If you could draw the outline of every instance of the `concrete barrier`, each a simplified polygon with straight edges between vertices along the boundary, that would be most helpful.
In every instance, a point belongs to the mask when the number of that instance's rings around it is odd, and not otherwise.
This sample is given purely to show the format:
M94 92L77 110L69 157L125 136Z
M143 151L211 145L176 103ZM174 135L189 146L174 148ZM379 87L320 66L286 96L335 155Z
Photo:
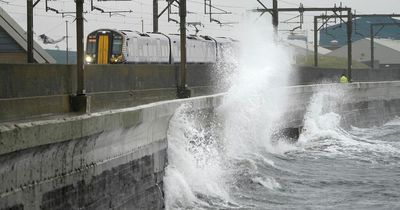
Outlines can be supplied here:
M194 111L206 111L218 106L222 100L222 95L154 103L133 108L122 109L51 120L37 121L0 127L0 209L163 209L163 202L162 179L166 164L167 132L169 121L177 108L184 103L190 103Z
M71 65L35 64L0 64L0 122L15 120L28 119L33 117L37 117L62 114L68 113L72 111L70 96L76 93L76 71L75 66ZM92 103L90 107L93 112L119 108L130 107L158 101L176 99L176 91L179 67L175 65L151 64L142 64L140 65L89 65L85 66L85 88L87 93L91 98ZM188 84L190 88L194 89L193 96L207 95L212 93L213 80L211 79L212 65L198 64L192 64L188 66Z
M328 68L308 67L297 67L296 72L295 70L290 78L293 78L292 83L293 85L316 84L325 83L338 82L340 77L342 73L347 73L347 69L332 69ZM352 78L354 82L366 82L389 81L396 81L400 80L400 69L352 69Z
M76 70L74 65L36 64L0 64L0 122L29 119L35 117L49 116L69 113L73 110L71 105L73 100L72 95L76 93ZM175 99L178 80L179 65L147 64L138 65L85 65L85 87L87 94L91 99L90 107L92 112L135 106L158 101ZM207 95L223 91L226 87L222 83L224 75L216 70L213 65L191 64L188 67L188 84L193 96ZM312 84L324 82L337 82L339 75L345 70L335 69L324 69L309 67L300 67L293 72L291 85L306 84ZM383 81L400 80L400 70L393 69L387 70L354 69L353 74L354 81ZM226 67L228 70L233 67Z
M343 127L355 126L360 127L367 127L375 125L380 125L388 120L392 119L396 116L400 116L400 81L394 81L392 82L365 82L346 84L305 85L288 87L290 98L288 112L285 118L287 124L286 127L295 127L302 126L303 117L306 113L312 98L316 93L324 91L329 103L336 105L324 111L334 111L341 115ZM336 95L339 91L340 95Z

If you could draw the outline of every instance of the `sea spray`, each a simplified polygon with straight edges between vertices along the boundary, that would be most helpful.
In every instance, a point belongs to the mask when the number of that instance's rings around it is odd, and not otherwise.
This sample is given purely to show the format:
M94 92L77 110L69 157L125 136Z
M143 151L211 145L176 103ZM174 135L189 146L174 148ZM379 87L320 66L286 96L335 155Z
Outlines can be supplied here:
M321 86L317 89L314 90L315 92L311 98L310 102L307 109L303 122L303 128L302 132L298 141L298 145L303 145L307 143L307 141L311 141L318 138L334 138L338 137L339 133L341 117L338 113L338 106L344 103L343 99L346 92L344 85L332 84L334 85L327 85Z
M285 112L287 100L286 88L292 68L289 50L273 42L273 30L269 23L261 21L256 24L252 21L246 21L241 24L240 45L240 56L233 69L228 70L229 74L225 78L230 81L223 83L231 86L224 97L223 104L214 111L218 120L214 121L215 126L207 127L202 126L201 116L191 110L190 104L186 104L179 109L171 120L168 135L168 156L169 162L164 179L167 209L181 209L242 208L231 195L236 195L239 188L243 187L259 186L271 190L279 189L281 185L272 177L259 173L256 164L267 163L273 167L274 163L266 158L261 158L266 151L274 153L282 153L292 146L285 144L272 144L271 139L274 129L281 124L282 117ZM225 65L225 67L232 67L232 65Z
M241 51L237 71L231 78L231 82L232 86L227 93L223 105L219 107L218 112L224 120L224 139L228 155L236 156L248 153L252 153L260 148L266 149L271 152L275 152L276 148L271 144L271 136L275 127L281 123L280 120L286 109L287 99L287 89L283 88L289 81L289 76L292 71L290 50L273 42L273 31L269 24L261 21L256 24L252 21L246 21L241 25L242 29L240 35Z
M225 201L230 199L224 185L221 148L214 137L218 135L213 134L216 125L210 124L205 126L199 121L200 115L206 115L207 113L192 112L190 104L185 104L178 109L171 120L168 135L168 156L169 164L166 170L165 182L166 188L166 204L168 209L187 208L199 208L199 206L209 206L206 204L212 200L220 200ZM206 120L211 120L208 116ZM206 197L210 199L203 199Z
M378 141L375 139L368 139L364 135L360 135L361 132L365 132L369 129L352 128L346 129L342 127L343 123L341 107L349 101L351 97L351 91L349 91L348 86L340 84L322 85L317 89L312 97L307 109L307 112L304 118L304 127L297 143L298 147L311 151L316 151L321 152L327 156L345 156L360 159L360 154L369 153L383 153L398 154L399 150L384 142ZM369 158L361 157L364 161L371 159ZM375 133L377 132L375 127L372 132ZM370 134L365 135L370 136Z

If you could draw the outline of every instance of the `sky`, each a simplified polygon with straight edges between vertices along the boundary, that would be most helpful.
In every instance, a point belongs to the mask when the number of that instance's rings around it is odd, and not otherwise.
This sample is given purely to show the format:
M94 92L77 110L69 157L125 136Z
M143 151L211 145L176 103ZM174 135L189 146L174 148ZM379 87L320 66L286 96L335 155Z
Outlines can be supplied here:
M94 5L106 11L132 10L132 13L125 13L115 14L111 16L97 11L91 11L90 5L92 0L85 0L85 20L85 36L92 31L101 28L126 29L142 31L142 20L143 24L144 32L152 31L152 0L111 1L105 2L103 1L93 0ZM34 24L35 40L38 40L39 35L44 34L54 39L59 39L66 35L66 25L68 25L69 46L69 50L74 51L76 47L75 24L73 15L68 15L64 17L51 11L45 12L45 0L41 0L34 9ZM332 7L335 3L338 7L341 1L343 6L351 7L357 14L378 13L400 13L400 0L344 0L340 1L330 0L278 0L279 7L298 7L301 2L306 7ZM210 22L209 15L204 14L204 0L187 0L187 7L189 12L187 18L187 22L200 22L204 25L199 27L200 31L199 34L215 36L222 36L235 37L234 32L237 24L221 26L214 22ZM213 15L213 18L225 23L239 22L249 14L249 10L262 7L256 0L212 0L212 4L216 7L231 13L229 14ZM26 0L0 0L0 6L5 10L26 30ZM48 0L48 6L62 12L75 12L75 4L73 0ZM165 33L178 33L179 25L173 22L168 22L166 12L159 21L159 31ZM304 18L305 24L303 29L307 30L307 34L311 34L313 16L322 14L320 11L315 13L305 13ZM280 23L280 36L287 36L285 30L289 30L297 26L297 23L286 24ZM54 45L47 45L41 44L44 48L65 50L66 42L64 41ZM289 19L298 15L298 13L284 13L282 11L279 15L280 21ZM159 0L159 13L167 4L166 0ZM268 7L272 6L272 0L260 0ZM171 18L179 20L178 14L172 14ZM193 34L195 30L189 26L188 33ZM262 18L271 19L270 14L265 14ZM174 12L178 11L176 7L172 7Z

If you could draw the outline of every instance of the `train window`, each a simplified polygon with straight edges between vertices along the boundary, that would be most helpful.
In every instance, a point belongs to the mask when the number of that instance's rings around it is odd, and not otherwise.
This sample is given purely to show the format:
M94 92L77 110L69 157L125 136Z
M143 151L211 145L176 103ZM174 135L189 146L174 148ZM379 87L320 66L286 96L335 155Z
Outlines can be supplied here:
M96 52L96 36L90 36L88 37L87 46L87 52L85 53L90 54L95 54Z
M115 55L120 55L122 51L122 36L118 35L115 35L113 39L112 54Z

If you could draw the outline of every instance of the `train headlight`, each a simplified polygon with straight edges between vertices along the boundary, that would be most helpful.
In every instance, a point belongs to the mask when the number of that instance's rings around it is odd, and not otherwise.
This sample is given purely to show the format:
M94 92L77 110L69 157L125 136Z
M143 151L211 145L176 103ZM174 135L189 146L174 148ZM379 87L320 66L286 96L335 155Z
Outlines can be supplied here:
M122 55L116 56L117 55L112 55L110 59L111 63L122 63L123 59L123 56Z
M85 58L85 60L87 63L91 63L93 60L93 58L89 55L88 54Z

